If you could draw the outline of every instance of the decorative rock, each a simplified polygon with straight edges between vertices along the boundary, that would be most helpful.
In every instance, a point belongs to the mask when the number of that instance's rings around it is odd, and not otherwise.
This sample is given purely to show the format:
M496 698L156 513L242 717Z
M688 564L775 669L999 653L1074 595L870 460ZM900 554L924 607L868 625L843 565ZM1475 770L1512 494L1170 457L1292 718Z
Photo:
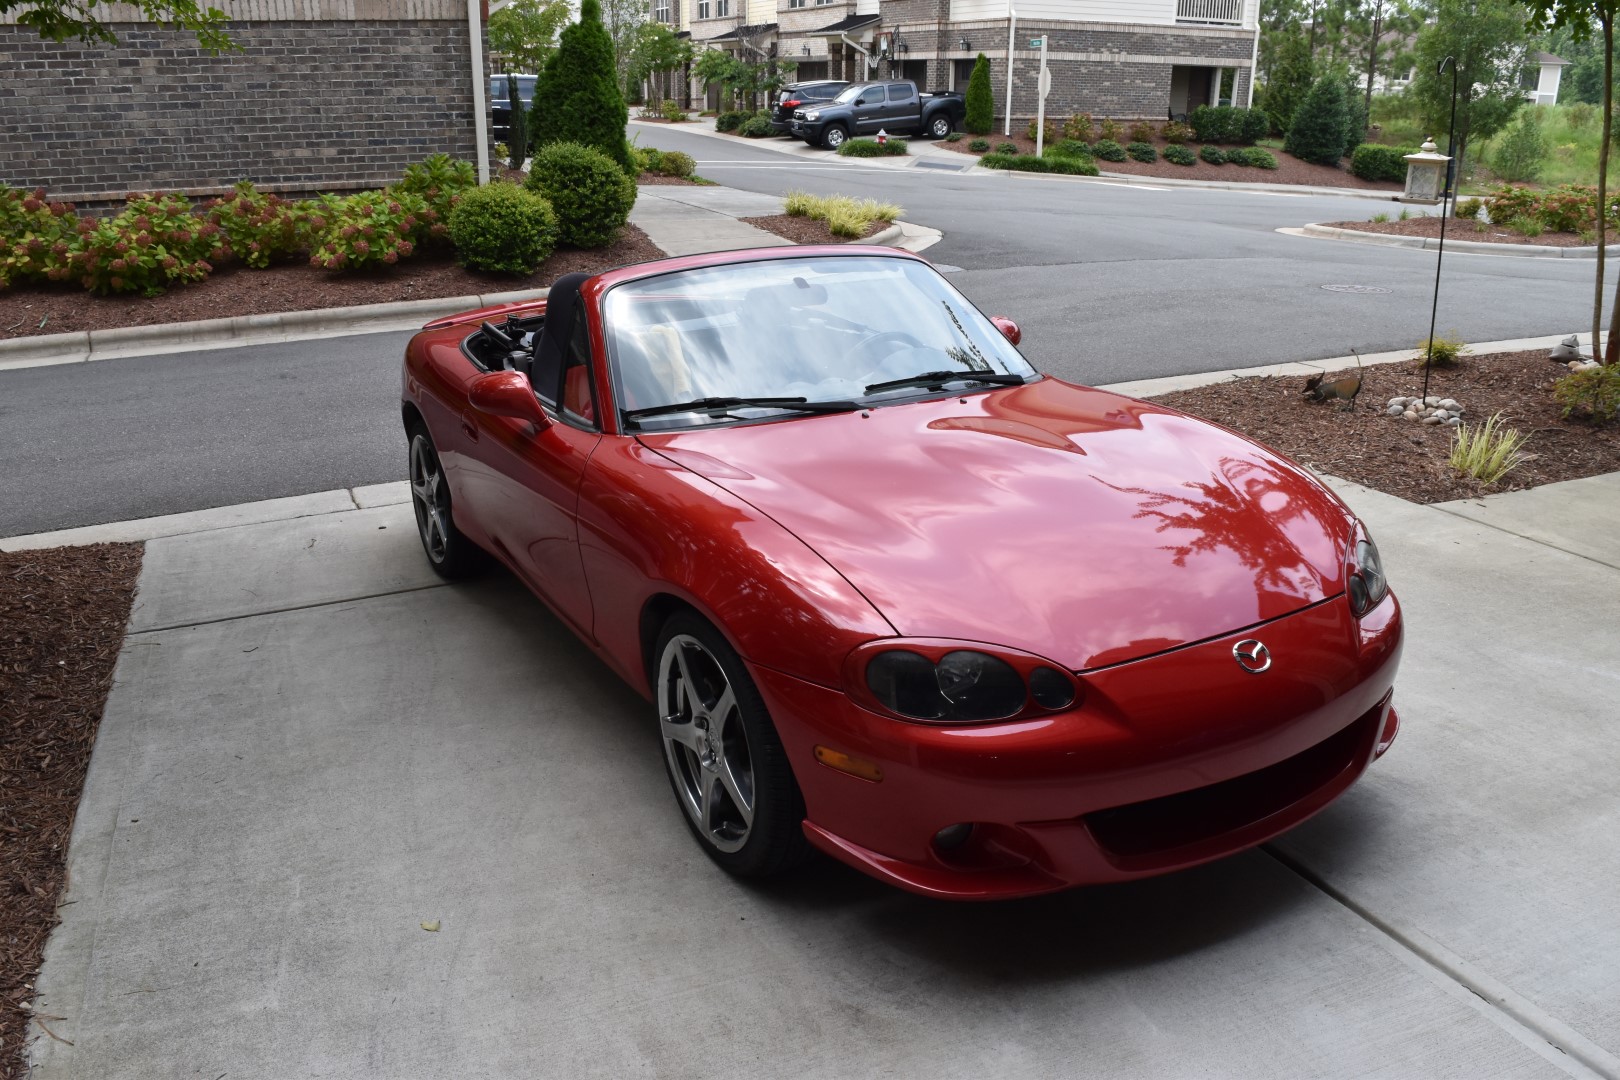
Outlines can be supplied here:
M1448 411L1453 411L1458 408L1458 404L1454 399L1446 398L1439 402L1440 407Z
M1421 422L1426 425L1439 425L1443 421L1437 416L1426 416Z
M1582 371L1595 370L1603 366L1593 360L1577 360L1569 362L1568 367L1571 372L1578 372Z
M1404 411L1402 404L1392 404L1386 409L1386 414L1390 416L1401 416Z
M1460 417L1453 416L1445 422L1448 426L1455 427L1460 426L1461 422Z
M1404 406L1409 402L1409 397L1397 396L1389 399L1387 403L1390 406Z
M1442 400L1437 397L1431 396L1423 399L1423 404L1431 407L1440 405Z
M1412 410L1407 410L1402 413L1404 419L1416 421L1420 418L1417 412Z

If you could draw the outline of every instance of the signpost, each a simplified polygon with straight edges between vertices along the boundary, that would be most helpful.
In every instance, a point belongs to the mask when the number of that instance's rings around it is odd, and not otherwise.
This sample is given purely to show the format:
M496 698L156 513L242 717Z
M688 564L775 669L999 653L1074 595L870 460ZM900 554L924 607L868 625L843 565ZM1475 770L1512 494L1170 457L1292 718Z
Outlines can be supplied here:
M1047 52L1048 36L1044 34L1038 38L1030 40L1030 48L1039 48L1038 98L1035 139L1035 156L1042 156L1044 143L1044 121L1045 101L1050 91L1051 77L1047 64Z

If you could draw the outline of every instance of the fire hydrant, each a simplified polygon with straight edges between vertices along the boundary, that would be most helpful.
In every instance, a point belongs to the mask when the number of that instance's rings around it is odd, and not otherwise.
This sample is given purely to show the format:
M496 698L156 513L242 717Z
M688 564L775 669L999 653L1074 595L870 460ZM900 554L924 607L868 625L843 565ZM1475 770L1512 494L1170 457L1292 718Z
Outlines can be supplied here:
M885 130L881 129L876 133L876 141L878 145L886 145L888 137Z

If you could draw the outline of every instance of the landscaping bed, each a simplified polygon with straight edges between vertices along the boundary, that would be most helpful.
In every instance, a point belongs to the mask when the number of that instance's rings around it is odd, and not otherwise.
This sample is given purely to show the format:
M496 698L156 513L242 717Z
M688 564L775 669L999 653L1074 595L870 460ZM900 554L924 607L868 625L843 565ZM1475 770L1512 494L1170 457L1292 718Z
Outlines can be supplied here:
M423 254L398 264L334 273L293 261L258 270L230 264L197 283L173 287L152 299L135 294L95 295L73 286L31 285L0 289L0 340L28 336L259 314L541 288L570 272L596 273L617 266L659 258L664 255L635 224L625 224L609 246L590 250L558 249L533 274L521 276L476 272L459 267L449 253Z
M1467 219L1453 219L1446 223L1446 239L1519 245L1570 247L1593 246L1593 241L1571 232L1545 232L1532 237L1491 224ZM1441 220L1438 216L1417 216L1405 220L1377 221L1350 221L1323 223L1330 227L1370 233L1439 239ZM1613 240L1620 243L1620 236L1614 236Z
M123 638L143 551L140 544L107 544L0 555L0 810L0 1079L26 1076L23 1049L35 1014L29 1009L46 939L54 926L66 878L67 848L89 760ZM39 1015L40 1027L46 1031L59 1016Z
M1401 184L1366 181L1343 169L1301 161L1279 150L1269 150L1279 166L1275 170L1232 164L1212 165L1200 159L1192 166L1176 165L1162 160L1163 152L1170 144L1161 139L1150 142L1161 159L1151 164L1129 160L1122 162L1094 161L1103 173L1163 178L1352 188L1396 192L1401 190ZM1035 141L1019 133L1009 137L996 134L984 136L993 148L1008 142L1016 144L1018 154L1034 154ZM935 141L934 146L975 157L983 155L967 148L975 136L964 136L960 141ZM1191 141L1185 145L1196 153L1199 143Z
M1503 423L1527 435L1524 463L1489 488L1447 464L1455 435L1450 427L1421 425L1384 414L1387 400L1420 392L1424 373L1416 362L1364 367L1364 383L1353 411L1339 401L1316 402L1303 393L1305 376L1249 377L1164 395L1152 400L1229 426L1313 469L1419 503L1440 502L1620 471L1620 424L1597 425L1563 418L1551 391L1554 381L1568 373L1563 366L1549 361L1545 350L1462 357L1457 367L1433 369L1429 395L1455 399L1465 407L1464 422L1474 426L1501 410ZM1327 381L1357 373L1354 367L1327 375Z
M830 231L825 221L815 220L805 216L793 216L783 214L738 219L745 223L775 234L800 245L857 243L889 227L889 222L878 220L868 222L865 233L859 237L837 236Z
M657 173L644 171L637 177L637 184L644 186L715 186L715 182L697 176L687 177L670 176Z

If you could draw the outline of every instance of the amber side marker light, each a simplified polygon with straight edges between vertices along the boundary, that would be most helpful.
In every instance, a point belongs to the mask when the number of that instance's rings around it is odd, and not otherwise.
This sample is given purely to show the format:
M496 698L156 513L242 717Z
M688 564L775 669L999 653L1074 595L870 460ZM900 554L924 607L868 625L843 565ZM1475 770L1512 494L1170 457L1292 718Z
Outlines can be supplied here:
M880 767L876 764L818 744L814 749L814 755L820 763L836 770L870 782L881 782L883 775Z

